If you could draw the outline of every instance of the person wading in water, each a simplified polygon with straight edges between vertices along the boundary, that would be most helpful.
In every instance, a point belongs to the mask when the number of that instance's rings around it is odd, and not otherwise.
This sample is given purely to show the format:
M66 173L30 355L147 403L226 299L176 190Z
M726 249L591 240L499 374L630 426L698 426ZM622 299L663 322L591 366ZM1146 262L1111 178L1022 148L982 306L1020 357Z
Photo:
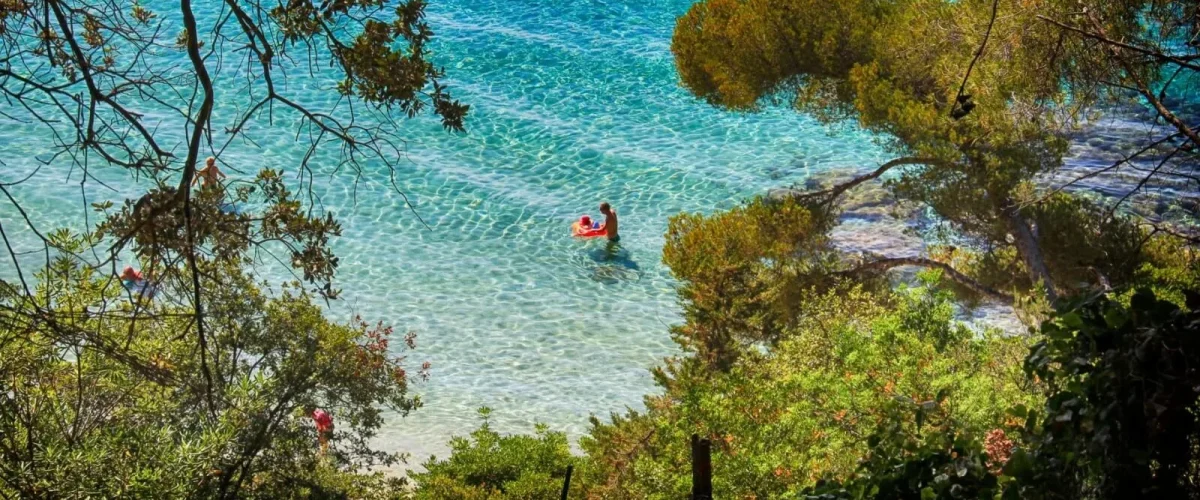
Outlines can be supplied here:
M618 231L618 218L616 213L607 202L602 202L600 205L600 211L605 217L604 229L605 229L607 239L612 243L617 243L621 240Z
M217 168L214 157L207 157L205 167L198 171L193 179L192 184L194 185L203 179L203 186L215 186L219 187L222 184L219 182L227 176Z

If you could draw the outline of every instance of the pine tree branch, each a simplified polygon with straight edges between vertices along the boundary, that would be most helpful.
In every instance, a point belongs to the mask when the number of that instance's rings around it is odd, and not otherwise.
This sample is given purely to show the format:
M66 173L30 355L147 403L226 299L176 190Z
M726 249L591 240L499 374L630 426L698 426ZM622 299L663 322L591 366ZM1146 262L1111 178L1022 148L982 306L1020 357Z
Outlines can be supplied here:
M1036 15L1037 18L1066 30L1101 42L1105 44L1119 48L1136 52L1145 55L1162 62L1168 62L1186 68L1196 70L1200 70L1200 65L1190 62L1185 59L1159 51L1136 46L1126 43L1111 39L1101 34L1091 32L1072 26L1066 24L1043 15Z
M943 163L939 160L934 158L910 157L904 157L891 160L885 163L872 172L854 178L844 183L822 190L804 193L795 193L794 196L802 200L811 201L819 201L824 204L830 204L847 191L865 182L878 178L893 168L911 165L929 165Z
M1108 39L1103 26L1095 16L1089 13L1088 17L1097 32L1095 36L1104 41L1113 56L1126 72L1128 76L1135 84L1137 91L1154 107L1161 117L1170 123L1181 133L1193 142L1196 146L1200 147L1200 133L1188 126L1164 105L1150 89L1148 85L1138 75L1136 70L1124 55L1123 50L1131 50L1136 52L1141 50L1144 54L1145 50ZM1186 67L1200 70L1200 66L1191 65ZM1176 64L1184 63L1183 61L1171 60Z
M947 264L926 258L916 257L898 257L896 258L885 258L872 261L840 273L844 275L855 275L870 272L881 272L904 266L913 266L941 270L945 277L979 294L1009 305L1014 302L1013 296L982 284L959 271Z

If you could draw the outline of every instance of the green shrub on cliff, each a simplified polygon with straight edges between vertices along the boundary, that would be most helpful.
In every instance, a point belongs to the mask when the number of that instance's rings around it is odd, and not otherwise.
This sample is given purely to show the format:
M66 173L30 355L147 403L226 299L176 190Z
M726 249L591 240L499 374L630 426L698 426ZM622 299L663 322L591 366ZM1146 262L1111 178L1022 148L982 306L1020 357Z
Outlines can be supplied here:
M545 426L537 425L534 435L502 436L492 429L488 421L491 410L483 407L480 411L483 422L480 428L472 432L469 437L455 437L450 441L451 456L443 461L432 456L424 465L426 472L412 474L412 478L421 486L415 493L415 499L491 499L532 500L556 498L561 491L567 467L580 464L581 458L572 456L565 433L549 431Z
M389 350L390 328L365 323L335 324L326 319L307 293L288 288L271 296L262 292L235 262L203 262L207 312L204 348L198 351L194 336L181 334L195 317L186 300L188 287L162 274L153 299L130 292L106 273L81 263L68 252L81 248L79 240L63 232L51 236L62 252L38 278L36 291L28 295L5 283L0 291L0 494L23 497L234 497L257 498L349 496L367 498L398 494L402 481L367 472L368 467L395 463L400 457L370 447L385 408L404 413L420 405L411 394L403 358ZM321 453L307 408L325 408L337 422L328 453Z
M893 294L877 294L850 287L812 295L808 300L810 312L785 331L778 344L755 356L742 357L725 372L710 371L694 357L673 358L654 374L665 393L646 397L646 410L613 417L612 422L593 421L594 429L581 443L593 462L588 481L602 497L679 498L690 489L688 437L695 432L714 441L714 488L718 498L771 498L803 488L822 476L849 474L869 448L866 439L898 406L924 408L929 417L920 424L955 429L980 436L1003 423L1007 406L1031 401L1021 385L1019 363L1026 339L974 331L954 321L948 297L925 288L904 289Z

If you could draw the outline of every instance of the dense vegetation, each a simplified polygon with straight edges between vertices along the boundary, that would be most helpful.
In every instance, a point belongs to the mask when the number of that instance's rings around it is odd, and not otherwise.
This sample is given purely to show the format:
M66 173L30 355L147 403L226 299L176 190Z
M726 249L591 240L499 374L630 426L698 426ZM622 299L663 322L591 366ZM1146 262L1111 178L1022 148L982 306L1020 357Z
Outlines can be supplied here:
M0 295L0 370L5 395L0 420L1 492L27 497L277 497L345 493L356 497L382 494L401 486L394 477L355 474L369 466L395 463L400 457L372 450L369 441L381 424L384 407L404 413L420 405L409 393L404 358L389 351L390 328L372 324L336 325L325 319L307 293L292 286L267 295L241 270L241 262L203 264L209 284L206 360L196 353L193 338L181 334L193 318L187 307L170 303L169 296L186 293L190 283L163 282L154 299L129 291L106 275L64 254L38 276L38 288L28 297L6 287ZM320 454L308 412L317 407L328 409L340 423L328 454ZM82 238L61 233L53 236L56 247L66 252L83 247Z
M841 475L854 470L859 457L868 452L865 439L899 410L925 408L924 427L945 427L980 436L1004 423L1006 406L1032 401L1022 389L1018 366L1024 340L977 333L952 321L949 303L927 290L905 290L883 296L852 289L831 291L808 300L822 312L807 315L765 354L743 357L727 372L707 373L694 356L673 360L655 373L665 394L646 398L647 411L614 417L611 423L596 422L591 437L582 443L594 462L601 497L680 498L690 490L690 476L680 476L690 462L688 436L695 432L714 440L716 450L714 487L717 497L752 496L768 498L799 489L826 474ZM917 422L910 419L904 427L912 430Z
M560 493L568 468L580 463L582 459L572 456L565 434L551 431L540 425L535 429L535 436L502 436L490 428L488 420L491 410L484 408L479 411L484 423L467 438L457 437L451 441L451 457L443 461L432 456L424 465L426 471L412 476L421 486L414 495L417 500L454 499L485 499L499 496L534 499L553 498Z
M1016 406L1009 411L1018 421L1010 429L1015 439L990 434L984 441L965 439L960 435L907 436L891 427L871 439L872 452L853 475L843 482L822 482L804 492L809 499L937 497L942 498L1200 498L1195 442L1198 428L1195 413L1200 402L1194 383L1200 380L1192 362L1199 353L1195 334L1200 314L1141 290L1126 305L1102 296L1076 305L1042 326L1043 337L1025 359L1024 370L1045 400L1037 407ZM1189 305L1200 306L1200 297L1189 293Z
M653 370L660 392L645 398L645 409L595 419L577 457L563 434L539 427L532 436L501 436L485 423L411 478L416 488L371 468L400 460L369 445L387 409L402 414L421 406L408 385L423 372L406 363L389 327L370 323L334 324L323 317L312 299L335 300L337 259L327 245L341 230L333 215L313 215L278 171L266 170L236 187L192 186L203 149L221 157L209 131L214 111L232 110L230 140L278 107L301 125L314 152L328 143L342 149L353 168L368 159L391 167L398 132L391 112L413 116L429 107L449 129L461 130L466 107L448 98L425 48L430 36L420 0L385 7L385 2L223 2L231 21L206 35L209 47L228 42L245 48L248 106L222 106L190 2L180 2L184 30L161 41L155 14L134 2L0 1L0 37L8 54L0 81L7 98L64 115L41 118L48 133L71 132L54 147L83 168L118 168L156 181L147 194L119 205L96 204L99 223L85 233L35 231L45 242L45 265L29 274L9 247L17 279L0 282L0 495L26 497L307 497L550 498L559 492L568 465L575 469L571 498L682 498L690 489L688 437L696 433L712 440L718 498L1198 498L1198 428L1200 265L1185 228L1125 210L1125 201L1090 198L1042 182L1061 167L1070 135L1096 110L1142 105L1167 129L1109 169L1150 154L1161 161L1136 188L1164 175L1193 179L1200 139L1179 95L1194 91L1199 27L1195 2L1169 1L701 0L679 19L672 46L682 83L695 95L723 109L750 111L782 103L831 123L849 122L875 133L895 158L849 181L752 200L726 213L677 215L669 224L663 258L677 278L684 322L670 331L682 352ZM920 256L860 255L841 251L831 238L848 196L881 183L893 201L926 214L917 227L936 242ZM302 46L344 75L337 91L377 115L368 127L333 110L313 112L274 86L299 59L279 55ZM1029 335L1008 335L956 321L958 311L985 301L1013 305L1030 325ZM150 47L171 46L186 53L194 79L190 87L153 72ZM260 283L251 272L257 255L283 250L298 279L283 286ZM145 115L180 116L187 156L177 159L142 122ZM132 256L151 278L151 289L125 288L114 275L121 256ZM309 415L319 406L338 422L328 451L321 449ZM130 90L155 98L135 105Z

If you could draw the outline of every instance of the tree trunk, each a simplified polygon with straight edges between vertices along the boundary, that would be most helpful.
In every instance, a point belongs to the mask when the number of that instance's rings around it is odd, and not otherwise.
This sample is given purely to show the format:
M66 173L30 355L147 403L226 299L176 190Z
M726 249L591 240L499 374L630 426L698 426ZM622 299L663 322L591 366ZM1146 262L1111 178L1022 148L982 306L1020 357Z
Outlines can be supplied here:
M1018 209L1014 204L1010 203L1002 211L1018 251L1026 266L1031 279L1035 284L1040 281L1044 286L1047 298L1051 305L1057 302L1057 293L1052 279L1041 252L1039 243L1036 236L1026 220L1019 214Z

